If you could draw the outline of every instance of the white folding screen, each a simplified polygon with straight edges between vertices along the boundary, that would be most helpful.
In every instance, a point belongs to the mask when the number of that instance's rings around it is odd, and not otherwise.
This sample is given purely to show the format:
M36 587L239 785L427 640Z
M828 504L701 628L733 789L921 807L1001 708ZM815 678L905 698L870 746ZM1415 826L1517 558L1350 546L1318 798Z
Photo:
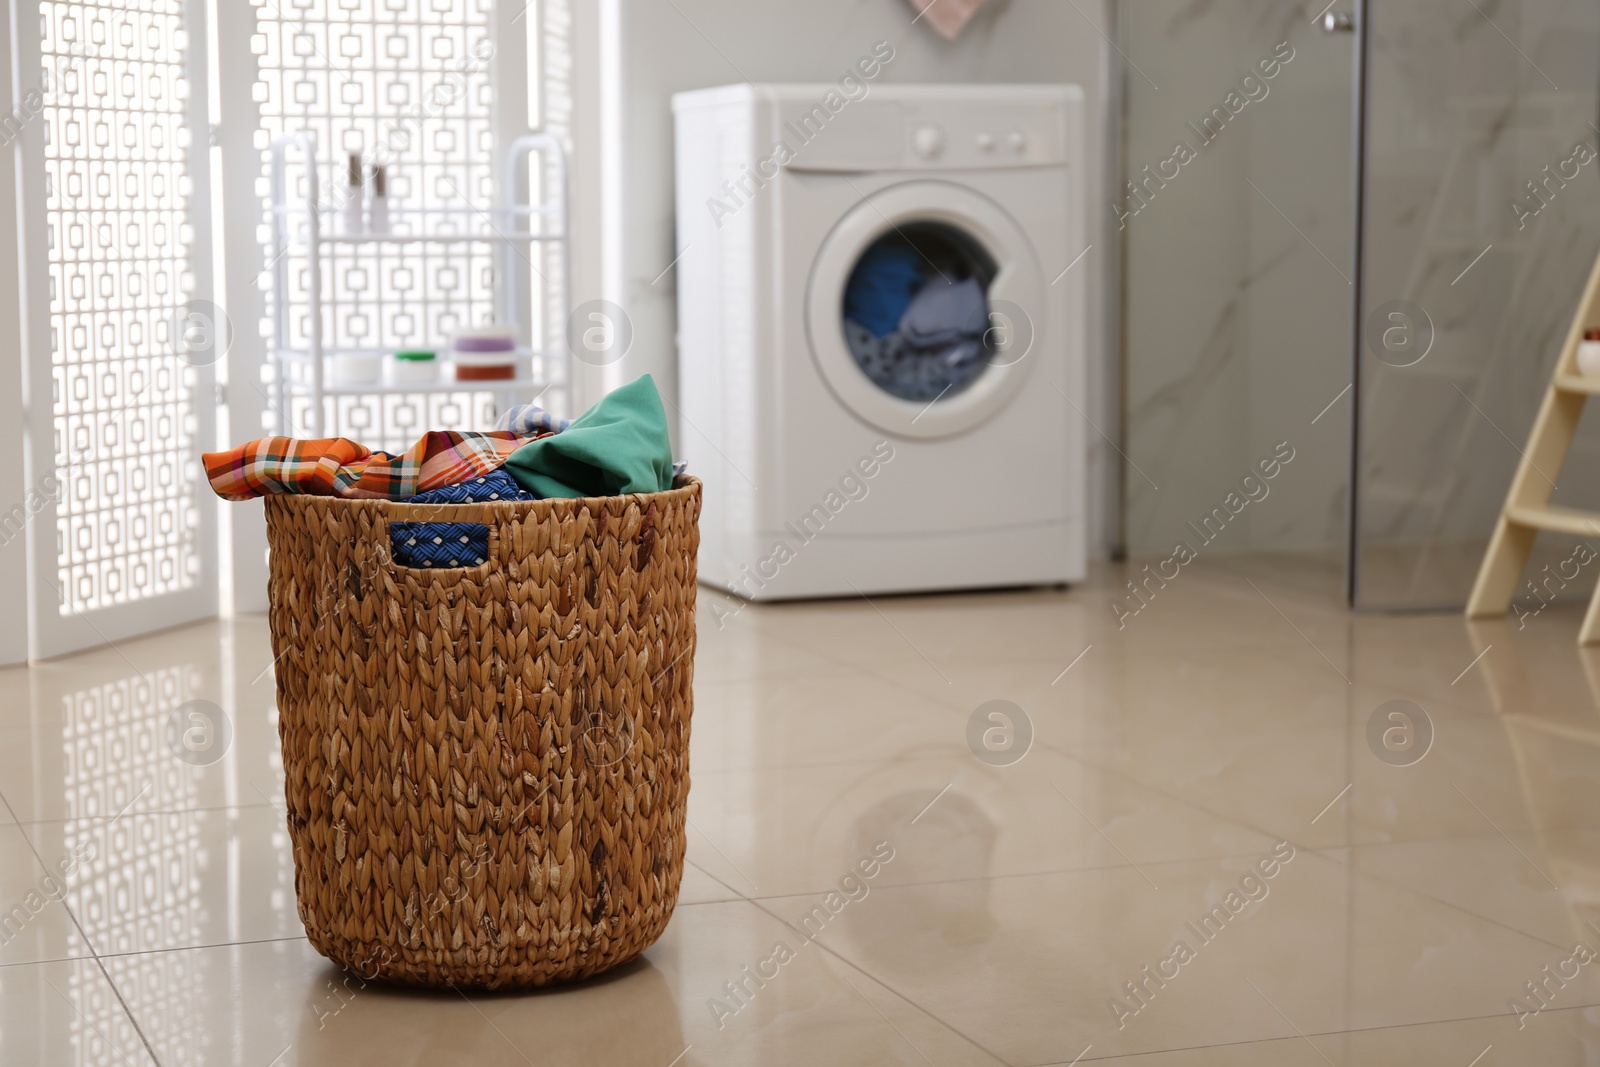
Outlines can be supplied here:
M216 447L219 404L229 444L257 436L278 422L264 347L274 300L266 255L266 146L278 134L308 130L316 137L324 193L342 185L346 151L386 157L392 199L415 208L493 203L500 146L537 124L564 136L568 133L567 9L564 0L496 5L490 0L41 0L16 7L17 129L0 120L19 153L29 500L18 520L29 536L30 653L42 658L215 614L219 603L217 508L203 478L198 452ZM378 347L428 347L455 322L491 315L492 265L482 251L403 258L380 244L336 262L328 283L364 292L371 310L325 321L325 330ZM488 393L339 397L326 426L378 447L397 447L427 428L481 428L490 415ZM258 508L230 508L229 568L244 610L263 607L264 545ZM549 282L551 249L529 249L531 290L518 295L546 348L559 348L565 294ZM551 176L535 162L527 176L536 199ZM304 411L290 410L288 424L304 430ZM542 402L561 409L566 398L548 394Z
M219 354L211 343L207 157L204 132L204 6L185 0L141 0L137 3L45 0L22 10L15 44L21 111L13 114L21 156L22 246L28 423L30 599L33 655L49 656L214 614L217 606L215 508L199 474L198 452L211 441L215 404L211 365Z

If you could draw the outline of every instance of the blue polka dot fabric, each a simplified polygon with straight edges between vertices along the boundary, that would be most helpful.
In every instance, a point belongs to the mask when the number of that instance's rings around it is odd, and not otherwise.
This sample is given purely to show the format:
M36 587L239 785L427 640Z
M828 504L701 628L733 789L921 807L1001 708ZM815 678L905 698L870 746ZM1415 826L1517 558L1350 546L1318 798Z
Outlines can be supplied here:
M401 566L421 568L461 568L477 566L488 560L488 526L476 523L428 522L393 522L389 526L392 554L395 562ZM506 500L523 501L538 499L537 495L523 490L505 471L497 470L455 485L438 488L408 499L405 503L428 504L458 504L481 503Z
M490 502L502 500L522 501L539 499L536 494L523 490L505 470L496 470L464 482L431 490L408 499L404 503L425 504L457 504Z

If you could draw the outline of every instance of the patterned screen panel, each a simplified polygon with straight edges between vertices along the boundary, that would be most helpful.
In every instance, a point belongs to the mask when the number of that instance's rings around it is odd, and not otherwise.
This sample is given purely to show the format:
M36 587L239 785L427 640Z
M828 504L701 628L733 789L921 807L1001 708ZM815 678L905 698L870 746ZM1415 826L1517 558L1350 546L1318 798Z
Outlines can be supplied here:
M57 513L56 542L59 610L73 615L192 588L202 571L200 524L191 467L198 447L194 369L178 359L171 329L196 286L189 259L197 235L189 217L186 47L181 0L141 0L140 4L44 1L40 5L43 110L55 462L64 485Z

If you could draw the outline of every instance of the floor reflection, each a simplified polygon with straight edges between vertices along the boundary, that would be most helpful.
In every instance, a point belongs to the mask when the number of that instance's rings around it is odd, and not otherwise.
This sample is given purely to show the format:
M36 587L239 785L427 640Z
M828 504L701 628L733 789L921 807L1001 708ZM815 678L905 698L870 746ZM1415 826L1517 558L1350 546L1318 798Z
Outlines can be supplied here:
M0 950L0 1063L314 1065L377 1062L701 1064L1070 1063L1077 1055L1146 1067L1156 1052L1178 1063L1276 1064L1315 1054L1283 1022L1290 1017L1333 1062L1469 1062L1490 1043L1511 1062L1584 1062L1600 1012L1600 971L1585 966L1521 1031L1505 1005L1580 940L1600 948L1600 777L1600 653L1574 649L1579 614L1556 604L1525 623L1466 624L1456 616L1355 616L1281 560L1192 569L1125 632L1105 608L1118 576L1091 590L748 608L719 629L703 616L697 676L689 858L694 876L663 938L638 961L595 982L528 995L425 994L350 980L308 946L296 911L266 627L258 618L189 628L19 672L0 672L0 797L0 900L23 901L57 861L91 849L61 902L47 901ZM1119 1031L1106 1005L1280 839L1301 850L1270 891ZM1378 759L1365 733L1373 709L1398 698L1425 709L1436 730L1429 754L1410 767ZM976 759L966 733L974 709L999 698L1028 713L1035 743L1020 762L998 767ZM231 716L232 744L214 762L180 758L165 732L174 709L208 700ZM731 1018L707 1007L780 940L802 948Z

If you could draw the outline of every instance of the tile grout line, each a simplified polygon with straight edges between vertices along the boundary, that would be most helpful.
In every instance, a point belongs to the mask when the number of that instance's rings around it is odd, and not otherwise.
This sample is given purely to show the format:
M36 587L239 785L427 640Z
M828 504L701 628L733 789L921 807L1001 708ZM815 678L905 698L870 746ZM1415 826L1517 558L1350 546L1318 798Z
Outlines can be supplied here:
M1483 1015L1421 1020L1339 1030L1307 1031L1308 1035L1314 1037L1341 1037L1404 1030L1420 1027L1479 1022L1495 1019L1507 1014L1503 1011ZM1295 1042L1299 1038L1291 1036L1279 1036L1220 1042L1211 1044L1175 1047L1143 1052L1117 1053L1091 1058L1083 1062L1102 1062L1114 1064L1119 1058L1130 1061L1141 1058L1212 1049L1239 1048L1252 1045L1263 1045L1280 1042ZM1587 1011L1600 1006L1600 999L1592 1004L1577 1003L1560 1008L1545 1008L1549 1012ZM1069 1067L1077 1061L1050 1060L1027 1065L1023 1067Z
M915 1002L867 971L822 944L818 938L806 938L804 943L815 944L821 950L883 987L927 1017L1002 1064L1007 1062L963 1032ZM763 902L787 897L811 895L805 892L755 897L749 896L686 857L685 862L695 867L731 892L738 894L738 900L703 902L708 905L742 903L750 905L776 922L786 930L793 931L793 927Z
M161 1067L161 1062L142 1027L110 973L79 919L64 896L58 901L89 951L90 957L117 998L118 1002L155 1067ZM3 804L40 868L48 873L50 869L39 852L31 837L21 823L16 820L15 812L4 792L0 790L0 804ZM85 957L75 957L80 961Z
M939 1026L947 1030L999 1063L1005 1066L1009 1062L1004 1059L966 1033L914 1001L894 987L872 974L864 968L857 965L827 946L822 944L818 936L803 939L805 943L815 944L822 951L887 990L894 996L906 1003ZM748 904L760 912L766 915L786 930L795 931L793 927L763 902L766 900L781 899L780 896L753 898L740 893L740 902ZM732 890L733 887L722 880L713 876L719 883L724 884L725 888ZM797 894L786 894L782 896L792 896ZM685 863L693 863L686 858ZM864 994L857 993L865 999ZM944 795L942 790L939 796ZM699 864L693 864L698 868ZM705 874L704 868L700 868ZM887 1022L887 1016L883 1016Z
M1419 897L1456 912L1468 916L1560 951L1567 951L1568 946L1552 941L1539 934L1513 926L1502 920L1473 910L1387 876L1363 871L1358 876L1399 890L1412 896ZM1306 852L1340 866L1345 866L1324 853L1336 849L1360 848L1372 846L1333 846L1328 849L1305 849ZM1432 844L1441 842L1406 842L1405 844ZM1482 835L1483 839L1488 840L1488 835Z
M1223 822L1259 833L1270 838L1296 843L1286 836L1211 809L1150 784L1128 777L1115 768L1103 766L1056 749L1051 749L1066 758L1093 768L1099 772L1116 775L1133 784L1151 790L1172 801ZM1550 941L1538 934L1512 926L1501 920L1451 902L1382 875L1363 872L1360 876L1430 901L1553 948L1563 951L1566 946ZM1451 837L1437 837L1405 842L1381 842L1312 847L1297 843L1297 848L1342 867L1326 853L1337 849L1367 848L1394 845L1420 845L1491 839L1493 834L1462 834ZM1147 865L1154 866L1180 862L1197 862L1207 858L1203 857L1192 860L1177 859L1156 861ZM1231 854L1210 859L1237 858ZM1072 873L1068 870L1041 873Z
M255 811L270 809L283 815L283 810L271 801L264 801L259 803L242 803L195 807L145 809L132 813L135 818L158 815L181 816L195 814L248 810ZM17 826L56 826L71 822L81 823L92 828L109 822L121 816L102 815L90 817L76 817L57 819L40 819L27 822L16 822Z
M704 866L689 859L686 854L684 862L688 865L692 866L702 874L727 891L734 894L737 900L750 900L746 896L723 879L709 871ZM724 901L706 901L698 903L730 903L735 901L722 900ZM686 905L682 904L678 906L697 906L690 904ZM681 894L681 882L680 884L680 896Z
M1010 1063L986 1046L953 1024L918 1003L892 985L823 943L819 937L806 938L805 943L812 944L831 957L867 978L939 1026L955 1035L1001 1064ZM790 932L795 928L758 900L746 901Z
M996 882L1026 878L1124 871L1134 870L1129 864L1112 862L1081 867L1062 867L1002 874L992 874L962 878L949 878L897 883L883 883L878 887L883 890L893 890L965 885L981 882ZM740 897L741 901L756 904L761 902L795 898L805 898L829 892L831 886L820 886L791 892L773 893ZM1227 859L1246 859L1258 856L1259 852L1232 852L1217 856L1184 858L1150 862L1146 865L1155 867L1175 863L1205 862ZM729 903L734 901L707 901L683 906L698 906L702 904Z
M765 641L774 641L789 648L823 660L834 665L848 668L858 673L865 673L860 666L784 637L769 633L762 633L752 622L751 627ZM737 617L746 608L753 606L761 606L762 602L745 600L725 591L714 590L734 602L739 607L728 617ZM714 679L706 679L710 683L724 681L747 682L786 678L791 676L783 675L773 676L769 679L758 675L750 678ZM810 677L805 672L793 677Z
M246 939L237 941L212 942L201 944L145 948L120 952L111 952L103 954L100 959L115 960L141 956L152 956L183 952L196 952L256 945L303 941L307 940L304 934L277 937Z

